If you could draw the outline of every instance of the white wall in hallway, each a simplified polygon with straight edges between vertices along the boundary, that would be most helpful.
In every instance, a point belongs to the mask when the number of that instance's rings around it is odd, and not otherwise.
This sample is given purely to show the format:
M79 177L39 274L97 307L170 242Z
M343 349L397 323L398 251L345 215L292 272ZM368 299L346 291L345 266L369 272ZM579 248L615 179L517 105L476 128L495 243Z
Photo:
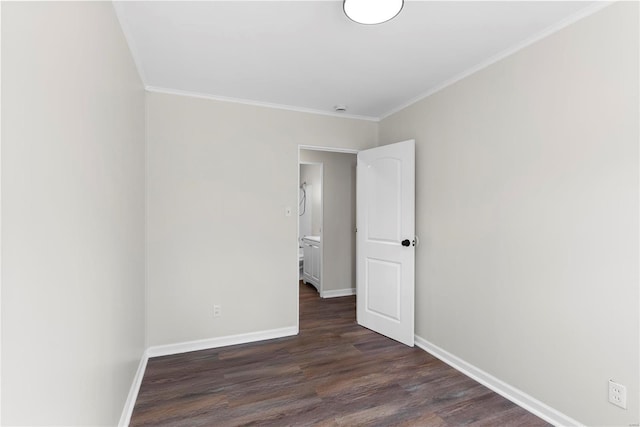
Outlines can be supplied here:
M321 233L322 217L322 202L321 198L322 192L321 165L317 164L300 164L300 183L306 182L306 209L305 216L300 218L301 221L308 221L308 225L304 230L304 234L300 234L301 237L305 235L318 235Z

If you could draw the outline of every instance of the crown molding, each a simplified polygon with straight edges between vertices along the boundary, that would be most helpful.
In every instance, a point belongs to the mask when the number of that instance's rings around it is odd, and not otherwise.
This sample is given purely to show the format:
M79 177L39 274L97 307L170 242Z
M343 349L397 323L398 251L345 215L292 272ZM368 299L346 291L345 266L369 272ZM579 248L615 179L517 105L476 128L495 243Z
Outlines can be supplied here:
M615 3L615 1L606 0L596 2L573 14L515 45L503 51L432 87L425 92L401 104L378 117L339 113L290 105L265 102L248 99L214 95L200 92L166 88L149 85L145 86L146 91L150 92L190 97L262 107L341 118L378 122L423 100L464 79L476 73L565 28ZM133 42L127 22L121 10L120 1L112 1L118 19L141 79L146 85L146 78L138 52ZM411 1L423 1L421 0L407 0Z
M559 31L576 22L597 12L616 2L614 1L596 1L596 3L587 7L544 29L536 34L472 67L434 86L425 92L396 107L384 114L380 116L378 120L382 120L452 85L493 64L498 62L539 41Z
M245 99L221 96L214 95L198 92L171 89L153 86L146 86L145 89L149 92L174 95L218 101L234 103L260 107L278 109L311 114L322 115L339 118L343 118L379 122L378 118L374 117L332 112L288 105L271 103Z

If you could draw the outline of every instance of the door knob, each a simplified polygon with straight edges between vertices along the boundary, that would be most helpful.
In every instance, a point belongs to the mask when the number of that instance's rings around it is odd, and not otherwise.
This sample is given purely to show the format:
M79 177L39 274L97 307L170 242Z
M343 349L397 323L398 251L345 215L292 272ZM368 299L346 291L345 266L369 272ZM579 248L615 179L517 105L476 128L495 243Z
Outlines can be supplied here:
M410 246L411 243L410 240L406 239L401 242L402 247L403 246L406 247Z

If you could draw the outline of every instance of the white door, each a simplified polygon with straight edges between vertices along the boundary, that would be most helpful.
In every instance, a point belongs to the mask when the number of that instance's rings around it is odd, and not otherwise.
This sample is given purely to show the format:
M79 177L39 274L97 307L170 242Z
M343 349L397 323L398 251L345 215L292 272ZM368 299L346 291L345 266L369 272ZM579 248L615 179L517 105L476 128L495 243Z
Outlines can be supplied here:
M356 274L357 296L357 318L358 324L410 346L414 346L414 303L415 225L415 140L411 140L359 152L357 164L357 265Z

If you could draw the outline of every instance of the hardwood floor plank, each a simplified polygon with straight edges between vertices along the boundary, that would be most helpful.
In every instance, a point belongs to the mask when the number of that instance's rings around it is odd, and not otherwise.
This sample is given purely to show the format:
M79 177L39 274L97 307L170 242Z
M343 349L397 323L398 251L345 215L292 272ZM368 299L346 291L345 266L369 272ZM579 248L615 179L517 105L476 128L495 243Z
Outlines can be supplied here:
M300 283L300 335L262 342L153 358L149 360L131 421L131 426L316 426L327 427L350 426L418 426L448 427L466 425L475 427L492 426L548 426L545 422L472 380L420 349L410 348L357 325L355 321L355 296L321 300L313 288Z

